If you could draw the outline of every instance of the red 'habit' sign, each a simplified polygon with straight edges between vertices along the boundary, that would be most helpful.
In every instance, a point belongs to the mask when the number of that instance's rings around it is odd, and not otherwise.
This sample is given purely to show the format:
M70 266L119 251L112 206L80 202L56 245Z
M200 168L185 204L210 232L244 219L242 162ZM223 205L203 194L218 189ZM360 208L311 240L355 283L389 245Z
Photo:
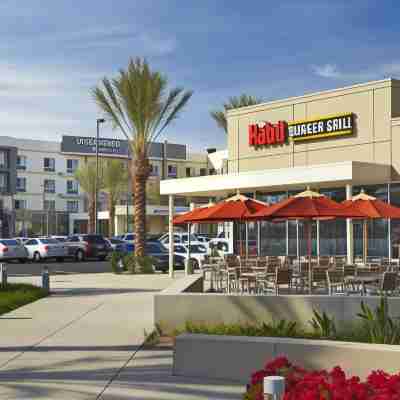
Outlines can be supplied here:
M263 127L256 124L249 125L248 130L248 141L250 146L260 146L277 144L281 144L285 143L286 139L287 125L285 121L280 121L276 124L273 124L266 122Z

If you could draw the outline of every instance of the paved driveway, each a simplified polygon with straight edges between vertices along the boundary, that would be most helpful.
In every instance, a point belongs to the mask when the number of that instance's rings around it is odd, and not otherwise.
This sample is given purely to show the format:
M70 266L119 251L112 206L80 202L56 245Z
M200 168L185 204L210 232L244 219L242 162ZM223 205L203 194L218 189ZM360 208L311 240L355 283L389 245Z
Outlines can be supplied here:
M144 332L152 329L153 294L169 285L172 281L166 275L142 276L118 276L110 274L52 276L53 295L0 317L0 399L7 399L164 399L238 399L242 390L241 386L225 385L220 382L206 382L194 379L182 379L171 376L171 350L144 350L140 348L144 338ZM14 280L39 282L40 277L19 277Z

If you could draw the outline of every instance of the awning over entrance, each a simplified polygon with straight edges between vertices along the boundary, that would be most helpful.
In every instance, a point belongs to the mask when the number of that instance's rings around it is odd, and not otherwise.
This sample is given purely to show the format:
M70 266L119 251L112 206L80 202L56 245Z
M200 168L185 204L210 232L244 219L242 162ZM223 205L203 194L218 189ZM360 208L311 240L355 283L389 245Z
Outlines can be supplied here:
M251 172L233 173L227 174L168 180L160 181L160 194L165 195L224 196L238 189L241 193L267 190L272 191L286 189L304 189L306 185L322 187L337 186L348 184L359 185L386 182L390 180L390 166L386 165L349 161L348 162L332 163L288 168L261 170Z

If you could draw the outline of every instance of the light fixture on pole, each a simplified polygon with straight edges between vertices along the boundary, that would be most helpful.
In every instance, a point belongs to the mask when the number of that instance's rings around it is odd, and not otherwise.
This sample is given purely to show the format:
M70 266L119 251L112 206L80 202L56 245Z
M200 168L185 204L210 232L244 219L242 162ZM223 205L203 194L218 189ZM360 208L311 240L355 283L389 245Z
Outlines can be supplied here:
M99 173L99 128L100 124L105 123L105 119L101 118L100 118L96 120L96 171L95 192L95 232L97 235L98 231L98 193L99 183L98 185Z

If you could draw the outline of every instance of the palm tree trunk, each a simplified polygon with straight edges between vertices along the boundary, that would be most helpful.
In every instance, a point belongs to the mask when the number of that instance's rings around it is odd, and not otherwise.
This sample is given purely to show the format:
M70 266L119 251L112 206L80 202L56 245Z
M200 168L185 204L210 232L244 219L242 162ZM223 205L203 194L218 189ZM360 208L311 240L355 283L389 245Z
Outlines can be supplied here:
M147 157L138 157L133 164L134 164L134 170L132 174L133 178L134 206L135 245L135 255L140 257L145 255L146 233L146 185L149 174L149 163Z
M88 214L89 218L88 227L88 233L94 233L95 229L95 200L92 195L88 200Z

